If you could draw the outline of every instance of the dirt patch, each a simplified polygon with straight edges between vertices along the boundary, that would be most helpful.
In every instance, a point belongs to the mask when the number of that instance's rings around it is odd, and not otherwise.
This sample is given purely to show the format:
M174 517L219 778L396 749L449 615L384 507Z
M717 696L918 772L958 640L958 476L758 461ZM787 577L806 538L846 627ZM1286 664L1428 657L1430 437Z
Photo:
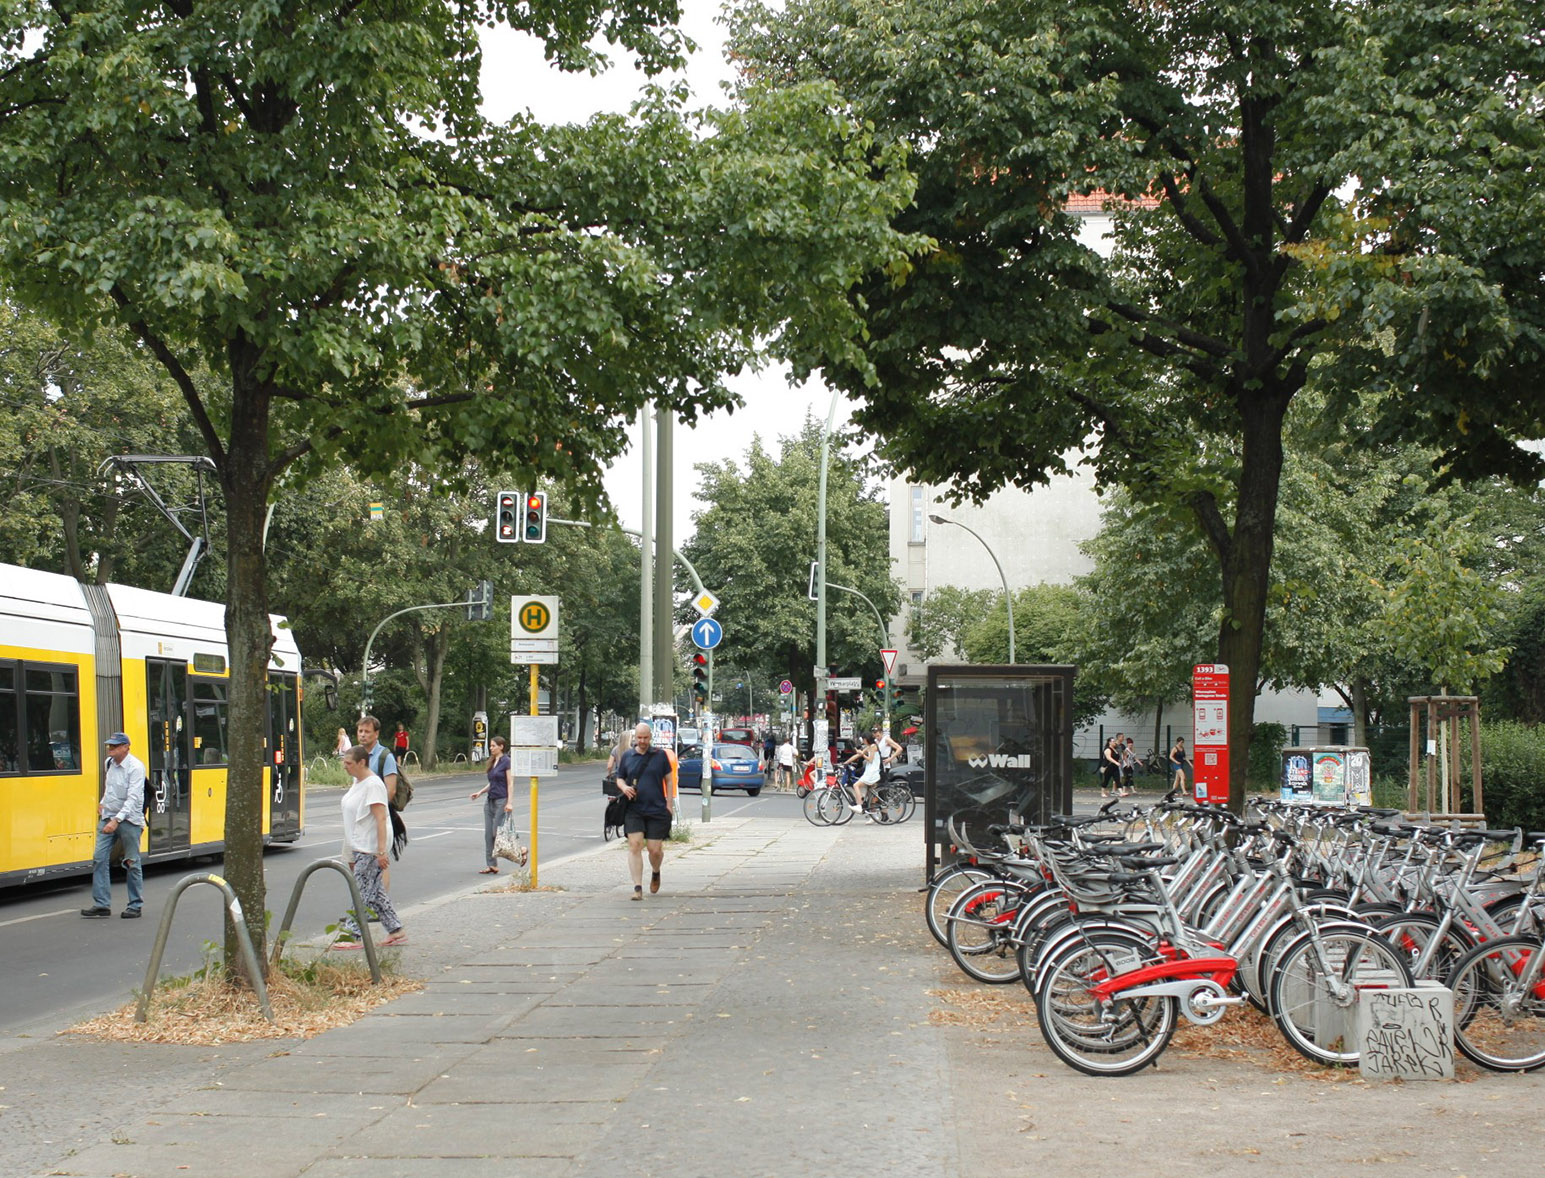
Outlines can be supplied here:
M267 982L274 1021L265 1020L252 991L213 976L166 982L156 988L145 1023L135 1022L136 1002L67 1028L62 1033L121 1042L206 1046L275 1038L307 1038L354 1022L372 1009L402 995L423 989L421 980L387 974L380 985L375 985L364 963L320 961L298 968L295 975L275 970Z

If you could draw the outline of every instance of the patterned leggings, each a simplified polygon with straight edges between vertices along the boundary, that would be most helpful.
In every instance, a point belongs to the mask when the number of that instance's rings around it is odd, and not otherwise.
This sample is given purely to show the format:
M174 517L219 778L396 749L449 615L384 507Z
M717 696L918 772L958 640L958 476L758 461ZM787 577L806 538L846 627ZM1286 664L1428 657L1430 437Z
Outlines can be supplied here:
M385 890L382 870L374 854L356 851L353 860L353 870L361 895L361 899L367 911L377 915L389 935L397 933L403 926ZM345 915L342 925L347 933L357 938L361 935L359 925L351 912Z

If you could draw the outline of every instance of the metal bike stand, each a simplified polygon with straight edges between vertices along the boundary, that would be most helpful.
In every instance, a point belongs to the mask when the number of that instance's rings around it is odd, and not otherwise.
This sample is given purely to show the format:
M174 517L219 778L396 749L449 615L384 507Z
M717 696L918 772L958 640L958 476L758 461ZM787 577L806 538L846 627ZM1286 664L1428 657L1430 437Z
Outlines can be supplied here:
M324 868L335 870L344 876L348 884L353 904L353 909L361 929L361 940L374 984L381 985L382 979L375 945L369 931L369 922L363 918L364 907L356 878L347 865L339 858L327 858L314 861L304 868L296 879L283 919L274 937L271 953L271 964L278 966L284 944L296 913L304 885L313 873Z
M268 1021L274 1021L261 966L245 926L240 902L231 887L223 877L210 873L200 873L185 877L176 884L167 900L157 933L135 1017L136 1022L143 1023L147 1021L149 1002L156 984L177 901L189 887L202 883L213 885L220 889L226 900L226 907L235 930L249 980L258 998L262 1012Z

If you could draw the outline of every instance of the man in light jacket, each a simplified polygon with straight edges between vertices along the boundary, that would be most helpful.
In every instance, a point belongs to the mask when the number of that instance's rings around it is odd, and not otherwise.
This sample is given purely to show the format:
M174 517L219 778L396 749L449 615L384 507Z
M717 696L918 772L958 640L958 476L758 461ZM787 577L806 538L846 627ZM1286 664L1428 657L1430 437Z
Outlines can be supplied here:
M127 876L128 902L120 917L133 920L141 916L143 903L143 873L140 851L144 822L146 772L143 763L129 752L130 739L124 732L116 732L107 739L103 794L99 804L99 814L93 864L92 907L81 909L81 916L88 918L104 918L111 915L110 862L115 841L120 845Z

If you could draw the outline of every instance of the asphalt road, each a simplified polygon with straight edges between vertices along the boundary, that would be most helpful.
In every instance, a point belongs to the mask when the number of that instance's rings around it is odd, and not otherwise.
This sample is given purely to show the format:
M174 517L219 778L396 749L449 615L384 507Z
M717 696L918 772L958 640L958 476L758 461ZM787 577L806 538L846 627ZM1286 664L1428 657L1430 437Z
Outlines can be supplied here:
M89 876L0 890L0 1036L46 1032L80 1015L100 1012L130 999L142 984L166 898L179 880L192 873L221 871L220 857L148 867L145 884L145 919L124 922L117 917L127 898L121 873L114 872L112 919L85 920L78 913L91 902ZM412 840L391 874L391 896L399 910L482 883L482 802L467 797L485 781L481 773L416 778L414 801L405 815ZM602 843L599 765L563 765L555 778L542 779L539 801L539 850L542 865L594 849ZM340 853L339 788L312 787L308 793L306 830L300 843L270 849L264 859L272 926L282 918L296 877L308 863ZM212 887L194 887L180 898L160 976L182 976L198 968L222 937L222 896ZM344 882L330 871L311 875L293 927L302 940L319 934L348 907ZM758 800L729 792L714 798L714 814L727 816L750 807L765 813L797 805L792 795L763 794ZM515 814L524 839L529 835L529 792L517 782ZM681 811L692 822L699 821L699 796L683 793Z

